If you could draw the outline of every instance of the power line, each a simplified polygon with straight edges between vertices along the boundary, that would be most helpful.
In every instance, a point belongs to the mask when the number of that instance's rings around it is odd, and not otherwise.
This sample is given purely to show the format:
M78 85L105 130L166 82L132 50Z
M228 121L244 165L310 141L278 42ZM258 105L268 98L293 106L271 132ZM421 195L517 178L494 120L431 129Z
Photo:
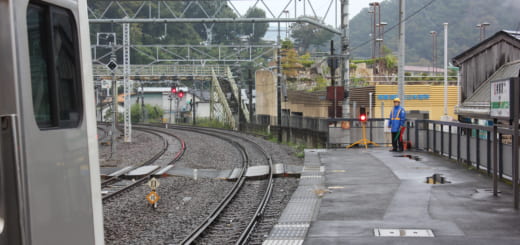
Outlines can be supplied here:
M405 18L404 21L405 22L412 18L423 10L425 9L435 2L437 0L432 0L426 4L422 7L417 10L410 15ZM371 42L375 39L375 37L370 39L351 49L350 51L353 51L362 47L367 44ZM383 34L386 34L388 32L389 32L397 27L401 24L400 20L398 23L392 26L383 32Z

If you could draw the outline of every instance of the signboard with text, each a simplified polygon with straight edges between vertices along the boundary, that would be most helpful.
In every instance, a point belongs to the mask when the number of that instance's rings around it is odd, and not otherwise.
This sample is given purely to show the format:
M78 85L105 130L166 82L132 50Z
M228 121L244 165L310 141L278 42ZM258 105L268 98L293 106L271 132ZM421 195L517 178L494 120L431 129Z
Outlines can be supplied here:
M513 92L512 84L510 79L500 80L490 82L490 116L494 118L510 118L511 112L512 100L511 102L512 96L512 90Z

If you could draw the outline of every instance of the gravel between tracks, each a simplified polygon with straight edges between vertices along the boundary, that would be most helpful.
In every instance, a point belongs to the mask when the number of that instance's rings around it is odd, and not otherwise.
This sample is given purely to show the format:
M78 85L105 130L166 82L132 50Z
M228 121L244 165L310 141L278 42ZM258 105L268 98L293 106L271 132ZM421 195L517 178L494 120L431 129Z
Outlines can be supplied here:
M240 155L239 151L229 143L217 138L198 133L180 130L174 130L170 129L171 132L185 140L187 149L186 150L185 155L189 155L189 157L184 157L176 163L176 166L181 167L203 169L210 169L227 170L235 167L239 167Z
M216 206L226 193L222 190L228 190L233 183L220 180L203 179L195 180L184 177L169 177L160 179L161 184L157 192L161 198L157 209L153 210L145 200L145 196L150 190L148 186L141 186L115 199L104 205L105 242L109 244L177 244L208 215L212 207Z
M203 179L195 180L184 177L169 177L160 179L161 183L158 193L161 197L157 211L151 209L145 200L145 195L150 191L148 186L141 186L104 204L105 240L107 244L178 244L190 230L199 224L223 197L233 183L221 180ZM186 141L187 150L183 158L175 164L181 167L215 169L229 169L239 163L238 151L225 142L205 135L179 130L169 130ZM276 178L274 184L273 195L266 210L265 216L256 228L250 243L260 244L275 223L289 200L298 183L298 178ZM260 138L239 133L233 133L243 137L247 137L261 145L266 151L271 153L274 163L282 163L294 165L303 165L303 160L295 157L293 148L264 140Z
M100 161L101 167L121 167L135 165L145 162L158 152L163 148L163 140L159 137L155 135L141 131L135 130L134 129L131 143L126 143L121 139L117 139L116 154L113 155L112 160L108 160L110 155L111 145L100 145L99 148Z

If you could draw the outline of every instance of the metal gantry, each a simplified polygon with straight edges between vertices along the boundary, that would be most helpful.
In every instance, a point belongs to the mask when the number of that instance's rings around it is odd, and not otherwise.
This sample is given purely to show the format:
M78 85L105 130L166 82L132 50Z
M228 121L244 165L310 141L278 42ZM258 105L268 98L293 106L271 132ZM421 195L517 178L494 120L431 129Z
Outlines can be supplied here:
M125 91L125 141L131 140L130 123L130 95L131 87L129 83L129 78L142 76L147 77L158 75L154 66L163 66L162 69L175 69L180 66L205 67L207 62L212 66L207 75L214 78L218 73L219 63L234 62L250 62L279 48L279 40L275 46L256 46L249 43L242 45L212 45L212 30L217 23L279 23L307 23L329 31L342 37L342 83L348 92L349 88L348 73L349 60L348 17L349 0L276 0L277 3L283 2L284 8L274 8L268 3L275 0L249 0L252 8L260 8L266 11L266 18L247 18L245 11L237 7L238 3L245 0L158 0L99 0L89 2L88 6L89 20L90 24L123 24L123 32L126 32L127 38L123 45L123 57L123 71ZM130 27L131 23L153 23L165 25L165 33L167 23L198 23L203 25L207 36L204 45L131 45L129 39ZM94 70L101 72L94 75L98 78L105 76L102 68L98 69L96 65L104 64L108 54L97 55L101 45L94 45L93 49L94 59ZM135 50L137 54L150 58L150 63L139 65L141 69L136 69L136 64L130 65L130 50ZM325 19L334 14L335 26L325 24ZM203 17L193 18L189 16L194 10L203 13ZM222 17L231 11L236 17ZM194 68L191 74L193 78L198 75ZM223 49L233 49L234 52L222 52ZM347 105L345 116L350 112ZM338 17L342 17L338 26ZM170 75L162 73L162 77ZM347 98L344 104L349 104ZM318 3L320 8L315 8Z
M250 62L254 61L274 51L275 45L263 45L245 44L243 45L129 45L129 49L146 59L148 64L169 63L205 65L207 63L223 63ZM91 45L94 63L102 64L110 54L110 47L106 45ZM120 50L124 46L117 46L116 51Z
M277 2L283 1L285 7L282 9L274 9L268 4L270 0L248 0L252 3L251 7L256 7L265 9L267 13L267 18L245 18L245 11L240 11L236 6L236 2L245 2L242 0L215 0L211 1L205 0L159 0L155 1L145 0L108 0L99 2L105 2L105 4L96 6L89 4L88 8L90 23L198 23L202 23L207 31L211 31L216 23L222 23L245 22L249 23L282 22L290 22L309 23L330 31L337 34L341 34L337 27L338 4L339 0L314 1L308 0L277 0ZM335 27L324 24L324 20L331 14L336 14ZM232 11L238 17L234 18L224 18L219 16L227 9ZM204 18L190 18L188 13L195 11L200 11L204 14ZM314 6L318 1L320 6L327 6L325 11L319 12ZM204 3L211 2L213 8L208 8ZM292 11L292 15L286 14L287 11ZM108 16L109 11L112 15Z

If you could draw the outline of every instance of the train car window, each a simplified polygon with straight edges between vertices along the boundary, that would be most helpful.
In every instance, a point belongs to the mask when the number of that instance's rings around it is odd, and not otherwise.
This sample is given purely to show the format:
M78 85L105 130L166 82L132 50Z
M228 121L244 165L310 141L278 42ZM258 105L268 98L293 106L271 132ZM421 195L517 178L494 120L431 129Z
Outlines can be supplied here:
M34 112L38 126L42 129L63 128L75 127L79 124L82 112L81 81L79 63L79 53L77 33L74 18L71 12L55 6L31 3L27 11L27 17L31 74L31 81Z
M27 15L27 19L29 43L30 62L31 74L32 96L35 116L39 127L52 126L51 105L51 97L50 95L48 70L49 68L47 51L44 47L44 43L47 41L45 26L44 9L36 6L31 6L28 10Z

